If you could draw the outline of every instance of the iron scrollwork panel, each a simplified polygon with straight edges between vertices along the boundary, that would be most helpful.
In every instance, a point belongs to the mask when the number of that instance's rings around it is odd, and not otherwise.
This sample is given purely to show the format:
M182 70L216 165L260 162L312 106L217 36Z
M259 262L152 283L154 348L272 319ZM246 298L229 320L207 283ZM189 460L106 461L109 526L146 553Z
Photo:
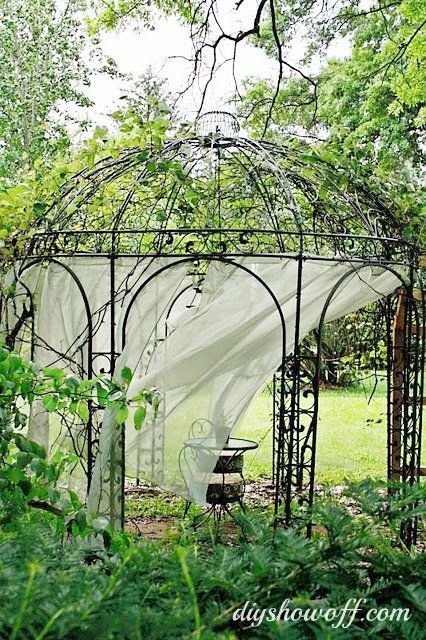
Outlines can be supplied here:
M400 290L396 296L391 296L386 300L388 407L388 478L392 483L413 485L417 482L420 464L422 409L424 381L425 349L425 341L424 328L425 322L424 303L418 304L413 295L412 288ZM418 523L416 517L408 517L401 525L401 539L409 546L416 542ZM407 511L415 505L409 504ZM391 484L390 492L395 491Z
M403 357L404 361L403 378L402 431L401 464L401 481L413 485L417 482L420 464L421 444L421 430L424 362L424 322L423 311L412 296L412 292L408 290L405 302L404 327L404 338ZM410 545L416 542L418 525L417 518L410 517L401 526L401 537L406 544Z
M315 403L315 393L313 383L315 369L312 354L303 342L296 354L286 357L284 376L281 369L275 374L273 388L274 393L273 430L273 473L276 495L276 511L279 520L287 526L296 524L303 519L312 502L315 460L315 442L316 428L314 407Z

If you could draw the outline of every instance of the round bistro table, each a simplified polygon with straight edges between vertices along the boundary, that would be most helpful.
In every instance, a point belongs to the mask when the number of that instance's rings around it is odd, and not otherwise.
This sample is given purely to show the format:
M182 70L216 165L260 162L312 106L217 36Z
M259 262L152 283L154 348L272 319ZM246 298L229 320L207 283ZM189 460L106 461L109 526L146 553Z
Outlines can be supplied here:
M214 437L208 436L206 437L192 437L184 441L184 448L190 449L196 466L191 478L193 482L205 483L207 474L209 476L206 496L207 508L193 519L193 526L195 530L208 519L213 517L217 534L219 525L224 514L229 515L234 522L238 525L244 534L243 525L231 510L229 506L237 502L244 513L243 499L245 492L245 481L243 473L244 463L244 456L246 452L256 450L259 444L252 440L230 437L221 448ZM187 515L191 503L187 500L184 517ZM212 472L212 457L216 461Z

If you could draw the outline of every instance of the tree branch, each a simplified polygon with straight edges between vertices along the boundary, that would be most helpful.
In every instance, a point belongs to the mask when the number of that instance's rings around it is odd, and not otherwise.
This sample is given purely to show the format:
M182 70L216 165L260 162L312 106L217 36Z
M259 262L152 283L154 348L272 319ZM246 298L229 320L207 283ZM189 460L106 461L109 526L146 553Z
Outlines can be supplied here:
M56 507L45 501L30 500L28 503L31 507L43 510L51 513L57 516L62 516L64 512L60 509Z

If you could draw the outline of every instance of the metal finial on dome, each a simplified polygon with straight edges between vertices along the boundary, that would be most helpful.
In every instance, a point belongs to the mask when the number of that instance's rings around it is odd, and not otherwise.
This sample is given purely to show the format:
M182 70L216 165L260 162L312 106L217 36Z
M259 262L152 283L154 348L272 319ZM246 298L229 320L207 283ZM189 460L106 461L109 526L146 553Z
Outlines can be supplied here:
M212 111L202 114L196 121L195 127L197 135L204 136L221 135L219 136L230 137L235 136L238 134L240 127L237 119L233 114L222 111Z

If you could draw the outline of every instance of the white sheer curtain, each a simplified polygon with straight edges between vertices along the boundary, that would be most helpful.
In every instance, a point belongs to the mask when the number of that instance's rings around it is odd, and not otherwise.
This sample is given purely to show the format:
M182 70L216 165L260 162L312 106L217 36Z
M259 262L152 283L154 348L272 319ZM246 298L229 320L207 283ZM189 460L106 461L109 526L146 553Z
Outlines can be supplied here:
M130 418L126 430L126 468L128 474L148 477L163 487L204 504L210 473L201 478L184 462L185 443L196 420L206 421L220 448L239 422L252 399L281 364L283 331L279 313L270 291L275 295L285 320L287 356L294 350L298 256L285 257L242 257L232 263L212 259L208 264L200 294L188 309L183 295L167 320L168 311L178 295L191 286L193 263L173 258L119 258L114 263L115 317L115 344L120 354L116 363L116 374L126 365L135 373L129 391L129 399L143 388L157 387L162 399L158 416L148 415L142 431L135 432ZM47 268L35 267L23 273L22 279L34 294L37 312L36 330L38 337L36 355L41 365L66 366L71 370L87 364L88 323L81 293L77 284L63 267L51 263ZM359 262L329 260L306 256L303 261L299 340L317 326L327 297L340 279L348 275L331 301L326 317L327 321L340 317L388 294L401 284L399 278L384 267L367 265L358 271ZM109 258L77 256L63 261L76 277L87 294L93 326L93 352L105 355L94 359L95 373L102 367L111 348L110 311L111 274ZM88 507L93 511L102 510L102 485L108 472L109 451L116 431L113 415L105 412ZM42 421L39 415L32 427L32 433L41 435ZM123 328L126 336L124 348L122 344ZM250 274L255 274L266 286Z
M218 449L222 447L239 422L252 399L279 367L282 355L282 326L276 305L269 292L256 280L238 266L212 260L208 269L198 309L190 315L184 315L170 336L157 347L157 358L143 375L136 375L129 390L130 396L143 387L155 386L162 389L165 403L164 428L165 473L161 485L185 496L189 492L192 499L204 505L209 475L200 476L192 469L182 467L182 452L194 420L206 420L211 426L211 432L205 436L215 435ZM306 259L303 264L303 272L299 336L300 340L318 324L326 299L337 282L344 276L348 276L332 300L325 319L329 321L359 308L392 292L401 283L396 276L383 268L369 266L355 272L356 263ZM294 348L297 275L298 263L296 259L258 258L243 258L239 263L260 277L275 294L285 319L287 356Z

